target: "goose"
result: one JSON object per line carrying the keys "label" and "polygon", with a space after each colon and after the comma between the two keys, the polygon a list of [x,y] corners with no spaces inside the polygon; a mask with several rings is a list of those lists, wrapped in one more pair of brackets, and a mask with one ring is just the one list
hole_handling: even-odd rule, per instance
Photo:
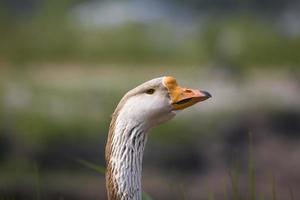
{"label": "goose", "polygon": [[106,183],[107,195],[109,200],[142,200],[141,178],[142,172],[142,162],[143,154],[149,130],[158,125],[171,119],[175,116],[177,111],[182,110],[195,104],[211,97],[209,93],[205,91],[180,87],[174,77],[169,76],[165,76],[150,80],[140,85],[126,93],[117,106],[112,116],[105,150],[106,168]]}

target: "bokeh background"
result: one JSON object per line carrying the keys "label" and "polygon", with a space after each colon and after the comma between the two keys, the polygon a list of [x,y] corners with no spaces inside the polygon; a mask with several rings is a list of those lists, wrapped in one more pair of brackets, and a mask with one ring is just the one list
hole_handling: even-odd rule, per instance
{"label": "bokeh background", "polygon": [[104,167],[104,149],[111,114],[120,99],[126,91],[149,79],[165,75],[175,76],[181,85],[204,89],[212,94],[213,98],[184,111],[174,119],[151,132],[144,157],[143,180],[143,189],[153,199],[252,199],[300,199],[300,35],[300,3],[296,0],[198,0],[164,0],[112,0],[108,1],[84,0],[1,0],[0,5],[0,199],[66,199],[78,200],[106,199],[104,175],[89,168],[82,160]]}

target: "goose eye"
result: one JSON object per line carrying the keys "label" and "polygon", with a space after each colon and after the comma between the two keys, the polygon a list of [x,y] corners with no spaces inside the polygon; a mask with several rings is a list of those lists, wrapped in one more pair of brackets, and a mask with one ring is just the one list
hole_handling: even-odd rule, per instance
{"label": "goose eye", "polygon": [[145,92],[148,94],[152,94],[156,91],[153,89],[149,89]]}

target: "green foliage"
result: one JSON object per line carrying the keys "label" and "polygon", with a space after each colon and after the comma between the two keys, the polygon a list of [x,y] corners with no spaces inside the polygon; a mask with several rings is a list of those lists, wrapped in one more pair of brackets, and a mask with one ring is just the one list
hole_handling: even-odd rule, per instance
{"label": "green foliage", "polygon": [[300,38],[298,37],[289,37],[285,35],[272,24],[262,20],[258,21],[253,16],[237,16],[235,15],[232,17],[221,19],[212,19],[202,37],[203,44],[205,49],[204,51],[208,60],[213,60],[217,62],[217,64],[224,65],[230,65],[234,67],[250,67],[254,65],[268,67],[275,67],[284,64],[288,65],[299,64]]}
{"label": "green foliage", "polygon": [[[201,30],[197,30],[179,37],[173,28],[159,23],[149,25],[145,24],[130,23],[117,27],[86,29],[72,18],[71,6],[78,4],[79,0],[73,1],[69,0],[55,1],[45,1],[39,4],[39,9],[34,10],[31,17],[20,20],[6,12],[0,12],[0,30],[1,34],[0,43],[1,60],[13,64],[39,62],[64,62],[128,63],[146,64],[144,63],[204,65],[213,62],[217,65],[226,65],[239,68],[258,66],[278,67],[284,65],[290,66],[299,64],[300,40],[299,36],[290,37],[277,28],[275,24],[270,23],[251,15],[239,14],[222,18],[218,16],[210,18],[201,26]],[[5,11],[4,7],[0,9]]]}

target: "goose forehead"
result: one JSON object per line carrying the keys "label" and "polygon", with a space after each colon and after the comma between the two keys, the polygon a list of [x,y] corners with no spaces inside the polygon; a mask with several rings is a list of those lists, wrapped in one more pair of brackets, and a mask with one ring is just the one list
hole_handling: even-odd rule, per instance
{"label": "goose forehead", "polygon": [[156,78],[148,81],[140,85],[133,89],[129,92],[132,95],[134,95],[144,91],[145,90],[151,88],[165,88],[164,84],[163,83],[163,77],[159,77],[161,78]]}
{"label": "goose forehead", "polygon": [[141,86],[146,87],[158,87],[163,85],[163,77],[158,77],[160,78],[156,78],[148,81],[141,85]]}

